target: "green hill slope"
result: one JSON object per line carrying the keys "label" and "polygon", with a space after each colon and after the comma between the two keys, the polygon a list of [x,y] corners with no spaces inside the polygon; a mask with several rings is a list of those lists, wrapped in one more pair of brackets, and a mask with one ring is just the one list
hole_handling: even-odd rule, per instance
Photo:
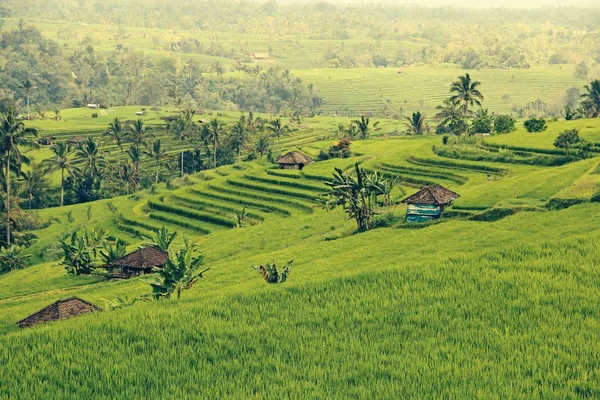
{"label": "green hill slope", "polygon": [[[596,169],[600,158],[575,161],[559,167],[453,159],[436,155],[431,148],[441,145],[439,136],[376,139],[355,142],[352,149],[361,156],[315,163],[300,172],[275,170],[260,161],[222,168],[208,180],[188,186],[93,203],[91,215],[83,205],[41,211],[43,218],[52,215],[59,221],[38,232],[40,240],[30,249],[41,263],[0,277],[0,377],[0,398],[398,398],[592,398],[600,396],[600,374],[596,332],[600,329],[598,256],[600,205],[587,201],[600,187]],[[144,277],[116,282],[90,277],[69,277],[50,260],[51,241],[60,233],[84,225],[99,227],[127,240],[134,249],[140,234],[163,224],[191,235],[205,254],[209,273],[179,300],[139,302],[132,306],[25,330],[15,327],[15,322],[57,299],[76,295],[102,306],[117,296],[136,296],[150,292]],[[405,225],[402,205],[382,210],[392,226],[354,235],[354,224],[339,210],[328,212],[318,208],[314,198],[325,188],[318,176],[328,176],[334,167],[349,168],[355,160],[398,181],[406,194],[426,182],[441,183],[462,195],[437,225]],[[279,263],[295,259],[288,283],[268,286],[250,266],[275,260]],[[551,123],[548,133],[527,135],[529,147],[543,150],[550,134],[555,136],[565,125]],[[467,221],[466,216],[507,209],[516,214],[493,222]],[[242,208],[249,212],[249,221],[243,228],[231,228],[232,211]],[[561,211],[548,211],[547,201],[556,199],[585,201]],[[518,146],[524,132],[483,139]],[[597,120],[571,123],[597,127]],[[316,142],[315,148],[330,146],[330,142]],[[592,140],[594,128],[582,135]]]}

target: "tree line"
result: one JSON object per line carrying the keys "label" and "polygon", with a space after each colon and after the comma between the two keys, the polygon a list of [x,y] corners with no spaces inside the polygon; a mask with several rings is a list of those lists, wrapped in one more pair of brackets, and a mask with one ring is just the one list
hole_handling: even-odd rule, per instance
{"label": "tree line", "polygon": [[[252,160],[258,157],[267,157],[268,161],[274,159],[273,152],[281,150],[281,138],[292,132],[293,128],[277,117],[269,120],[256,117],[251,113],[242,116],[230,127],[217,117],[210,120],[198,120],[194,110],[186,109],[171,117],[165,117],[166,125],[160,128],[147,126],[141,119],[128,123],[115,118],[108,126],[101,137],[90,137],[75,143],[68,141],[58,141],[50,146],[51,156],[38,163],[32,162],[26,155],[25,149],[40,147],[37,130],[25,126],[27,118],[21,115],[16,107],[12,106],[0,115],[0,179],[3,201],[1,205],[5,217],[2,224],[6,234],[0,236],[0,245],[9,246],[13,243],[30,246],[32,238],[28,236],[23,238],[22,234],[41,224],[28,210],[81,203],[122,195],[128,195],[141,189],[151,189],[154,184],[165,181],[168,186],[173,178],[232,163],[239,159]],[[59,175],[59,192],[54,196],[49,177]]]}
{"label": "tree line", "polygon": [[[91,39],[83,39],[76,48],[66,49],[55,41],[47,39],[34,27],[28,26],[21,21],[15,29],[3,32],[0,42],[0,112],[7,101],[18,100],[27,104],[29,118],[43,118],[46,109],[80,107],[90,103],[112,106],[129,105],[163,106],[167,104],[185,108],[232,109],[256,112],[318,114],[323,103],[311,85],[306,85],[289,70],[279,67],[263,68],[259,65],[248,65],[240,60],[236,67],[238,71],[245,72],[245,76],[224,77],[225,67],[218,61],[207,64],[191,60],[184,62],[170,56],[155,57],[117,45],[112,52],[97,52]],[[30,105],[35,113],[31,114]]]}

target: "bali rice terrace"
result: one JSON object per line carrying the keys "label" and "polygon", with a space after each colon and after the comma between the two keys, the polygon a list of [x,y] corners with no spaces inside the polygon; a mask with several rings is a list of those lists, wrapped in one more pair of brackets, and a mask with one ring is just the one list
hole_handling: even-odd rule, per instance
{"label": "bali rice terrace", "polygon": [[517,8],[473,4],[416,6],[402,3],[302,2],[69,1],[8,1],[0,5],[0,183],[2,222],[0,226],[0,399],[600,399],[600,21],[598,6],[534,4]]}

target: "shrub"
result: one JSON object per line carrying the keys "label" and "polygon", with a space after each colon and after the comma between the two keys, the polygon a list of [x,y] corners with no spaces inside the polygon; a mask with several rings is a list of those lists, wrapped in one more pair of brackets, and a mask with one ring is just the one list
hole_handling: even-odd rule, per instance
{"label": "shrub", "polygon": [[542,132],[546,130],[547,128],[546,121],[542,118],[534,118],[536,117],[528,119],[524,122],[524,126],[527,131],[531,133],[532,132]]}
{"label": "shrub", "polygon": [[12,246],[5,248],[0,249],[0,275],[14,270],[26,268],[27,264],[27,260],[31,257],[29,254],[23,254],[23,247],[12,245]]}
{"label": "shrub", "polygon": [[580,204],[586,202],[586,200],[581,198],[567,199],[553,198],[547,202],[545,206],[548,210],[555,211],[565,209],[570,207],[574,205]]}
{"label": "shrub", "polygon": [[563,131],[558,135],[553,144],[557,148],[565,149],[568,153],[570,149],[577,145],[582,143],[583,139],[579,135],[579,129],[569,129]]}
{"label": "shrub", "polygon": [[473,221],[492,222],[500,220],[506,217],[514,214],[517,212],[515,209],[505,208],[495,208],[484,212],[480,214],[475,215],[469,218],[469,220]]}
{"label": "shrub", "polygon": [[278,271],[275,262],[271,264],[267,263],[264,267],[263,265],[257,266],[252,267],[264,278],[267,283],[271,284],[284,283],[289,275],[294,260],[289,260],[280,275]]}
{"label": "shrub", "polygon": [[494,121],[494,132],[499,133],[510,133],[516,130],[516,119],[510,115],[502,114],[503,115],[498,115]]}

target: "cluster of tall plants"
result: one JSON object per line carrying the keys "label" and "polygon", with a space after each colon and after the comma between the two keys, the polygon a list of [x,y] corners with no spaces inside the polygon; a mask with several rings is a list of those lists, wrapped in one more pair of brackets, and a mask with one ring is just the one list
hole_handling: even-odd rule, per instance
{"label": "cluster of tall plants", "polygon": [[332,180],[324,182],[331,190],[323,196],[325,209],[333,209],[337,207],[342,207],[350,219],[354,219],[357,225],[358,231],[365,231],[373,228],[375,216],[378,214],[379,196],[389,196],[394,185],[388,181],[376,172],[371,173],[361,167],[356,162],[353,173],[347,173],[336,167]]}
{"label": "cluster of tall plants", "polygon": [[156,299],[170,299],[174,294],[178,300],[181,296],[182,292],[191,288],[197,283],[210,268],[205,268],[201,270],[203,264],[204,256],[199,252],[194,244],[190,242],[188,238],[184,236],[184,244],[175,254],[170,256],[165,266],[160,268],[155,268],[156,276],[154,281],[150,283],[152,290],[152,296]]}

